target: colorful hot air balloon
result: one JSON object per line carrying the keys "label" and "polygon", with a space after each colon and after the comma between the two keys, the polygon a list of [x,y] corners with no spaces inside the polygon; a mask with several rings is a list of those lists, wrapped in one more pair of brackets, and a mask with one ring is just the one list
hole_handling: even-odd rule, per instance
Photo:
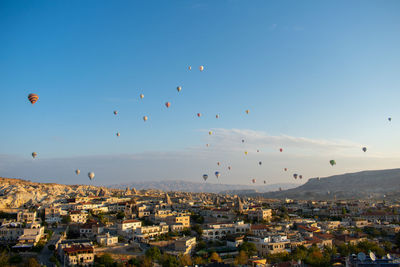
{"label": "colorful hot air balloon", "polygon": [[209,131],[209,135],[212,135],[212,131]]}
{"label": "colorful hot air balloon", "polygon": [[256,183],[256,179],[252,179],[252,182],[253,184]]}
{"label": "colorful hot air balloon", "polygon": [[293,176],[296,180],[298,176],[297,174],[293,174]]}
{"label": "colorful hot air balloon", "polygon": [[170,102],[166,102],[165,105],[168,109],[169,108],[171,104]]}
{"label": "colorful hot air balloon", "polygon": [[145,122],[149,119],[148,118],[147,116],[144,116],[143,119]]}
{"label": "colorful hot air balloon", "polygon": [[368,148],[364,147],[362,148],[363,152],[366,152],[368,150],[366,149]]}
{"label": "colorful hot air balloon", "polygon": [[204,173],[203,178],[205,182],[208,178],[208,175],[206,174],[205,175]]}
{"label": "colorful hot air balloon", "polygon": [[262,162],[260,160],[259,163],[260,167],[262,164]]}
{"label": "colorful hot air balloon", "polygon": [[114,112],[113,110],[114,115],[117,115],[118,113],[119,112],[115,110]]}
{"label": "colorful hot air balloon", "polygon": [[144,94],[140,94],[140,99],[143,99],[144,98]]}
{"label": "colorful hot air balloon", "polygon": [[283,152],[283,149],[282,148],[278,149],[281,151],[279,152]]}
{"label": "colorful hot air balloon", "polygon": [[177,89],[178,92],[180,92],[182,88],[181,86],[178,86]]}
{"label": "colorful hot air balloon", "polygon": [[37,153],[36,152],[32,152],[32,157],[35,158],[37,157]]}
{"label": "colorful hot air balloon", "polygon": [[244,111],[247,113],[245,114],[249,114],[249,110]]}
{"label": "colorful hot air balloon", "polygon": [[80,174],[80,170],[78,169],[76,170],[75,171],[76,175],[79,175]]}
{"label": "colorful hot air balloon", "polygon": [[89,179],[92,180],[95,176],[94,172],[89,172],[88,175]]}
{"label": "colorful hot air balloon", "polygon": [[215,173],[216,178],[219,178],[220,176],[220,174],[217,170]]}
{"label": "colorful hot air balloon", "polygon": [[200,66],[199,69],[201,71],[205,70],[204,69],[204,66]]}
{"label": "colorful hot air balloon", "polygon": [[30,104],[35,104],[39,98],[37,94],[32,93],[28,95],[28,100],[32,103]]}
{"label": "colorful hot air balloon", "polygon": [[334,160],[330,160],[329,162],[331,166],[332,166],[336,165],[336,161]]}
{"label": "colorful hot air balloon", "polygon": [[218,113],[216,116],[217,120],[219,117]]}
{"label": "colorful hot air balloon", "polygon": [[201,117],[201,113],[197,113],[197,117]]}
{"label": "colorful hot air balloon", "polygon": [[116,136],[119,137],[120,135],[119,131],[118,133],[117,131]]}

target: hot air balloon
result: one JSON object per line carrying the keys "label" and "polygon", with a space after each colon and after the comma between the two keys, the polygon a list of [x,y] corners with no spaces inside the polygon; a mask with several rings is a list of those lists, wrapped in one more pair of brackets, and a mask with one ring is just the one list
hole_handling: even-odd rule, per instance
{"label": "hot air balloon", "polygon": [[212,135],[212,131],[209,131],[209,135]]}
{"label": "hot air balloon", "polygon": [[244,155],[248,155],[248,152],[247,151],[243,152],[246,154]]}
{"label": "hot air balloon", "polygon": [[364,147],[361,149],[365,152],[368,150],[366,149],[368,148]]}
{"label": "hot air balloon", "polygon": [[278,149],[281,151],[279,152],[283,152],[283,149],[282,148]]}
{"label": "hot air balloon", "polygon": [[302,175],[299,175],[299,179],[302,179],[303,178]]}
{"label": "hot air balloon", "polygon": [[220,166],[220,162],[217,162],[217,165]]}
{"label": "hot air balloon", "polygon": [[178,86],[177,89],[178,92],[180,92],[182,88],[181,86]]}
{"label": "hot air balloon", "polygon": [[89,179],[92,180],[95,176],[94,172],[89,172],[88,175]]}
{"label": "hot air balloon", "polygon": [[298,176],[297,174],[293,174],[293,176],[296,180]]}
{"label": "hot air balloon", "polygon": [[247,113],[245,114],[249,114],[249,110],[244,111]]}
{"label": "hot air balloon", "polygon": [[264,180],[264,184],[266,184],[266,180]]}
{"label": "hot air balloon", "polygon": [[260,167],[262,164],[262,162],[260,160],[259,163]]}
{"label": "hot air balloon", "polygon": [[191,70],[192,67],[190,66],[189,65],[188,70]]}
{"label": "hot air balloon", "polygon": [[28,100],[32,103],[30,104],[35,104],[39,98],[37,94],[32,93],[28,95]]}
{"label": "hot air balloon", "polygon": [[118,113],[119,112],[115,110],[114,112],[113,110],[114,115],[117,115]]}
{"label": "hot air balloon", "polygon": [[336,161],[334,160],[330,160],[329,162],[331,165],[332,166],[336,165]]}
{"label": "hot air balloon", "polygon": [[166,102],[165,105],[168,109],[169,108],[171,104],[170,102]]}
{"label": "hot air balloon", "polygon": [[203,178],[205,182],[208,178],[208,175],[206,174],[205,175],[204,173]]}
{"label": "hot air balloon", "polygon": [[216,116],[217,120],[219,117],[218,113]]}
{"label": "hot air balloon", "polygon": [[252,179],[252,182],[253,184],[256,183],[256,179]]}
{"label": "hot air balloon", "polygon": [[143,119],[145,122],[149,119],[148,118],[147,116],[144,116]]}
{"label": "hot air balloon", "polygon": [[118,133],[117,131],[116,136],[119,137],[120,135],[119,131]]}
{"label": "hot air balloon", "polygon": [[204,69],[204,66],[200,66],[199,69],[201,71],[205,70]]}
{"label": "hot air balloon", "polygon": [[140,98],[143,99],[144,98],[144,94],[140,94]]}
{"label": "hot air balloon", "polygon": [[35,158],[37,157],[37,153],[36,152],[32,152],[32,157]]}
{"label": "hot air balloon", "polygon": [[197,117],[201,117],[201,113],[197,113]]}
{"label": "hot air balloon", "polygon": [[388,121],[391,122],[392,118],[390,117],[389,116]]}
{"label": "hot air balloon", "polygon": [[79,175],[80,174],[80,170],[78,169],[76,170],[75,171],[76,175]]}
{"label": "hot air balloon", "polygon": [[220,173],[218,171],[216,172],[215,173],[216,178],[219,178],[220,177]]}
{"label": "hot air balloon", "polygon": [[287,168],[284,168],[284,171],[287,171]]}

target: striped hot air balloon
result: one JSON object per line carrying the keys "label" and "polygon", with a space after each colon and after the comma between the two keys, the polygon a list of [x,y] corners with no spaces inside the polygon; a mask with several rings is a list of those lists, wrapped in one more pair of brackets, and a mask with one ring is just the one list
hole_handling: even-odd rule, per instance
{"label": "striped hot air balloon", "polygon": [[32,93],[28,95],[28,100],[32,103],[30,104],[35,104],[39,98],[37,94]]}

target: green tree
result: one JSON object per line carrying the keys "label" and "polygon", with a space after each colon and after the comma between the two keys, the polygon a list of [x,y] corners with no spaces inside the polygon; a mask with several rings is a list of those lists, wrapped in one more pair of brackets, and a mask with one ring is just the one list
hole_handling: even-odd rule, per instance
{"label": "green tree", "polygon": [[156,260],[160,259],[161,253],[159,249],[159,248],[154,246],[154,247],[149,248],[145,253],[145,256],[148,257],[154,261],[155,260]]}
{"label": "green tree", "polygon": [[203,241],[199,241],[196,246],[196,251],[199,251],[204,249],[208,247],[207,246],[206,242],[202,240]]}
{"label": "green tree", "polygon": [[121,219],[125,218],[125,213],[121,211],[119,211],[116,216],[116,218],[119,220],[123,220]]}
{"label": "green tree", "polygon": [[166,254],[163,254],[162,258],[161,259],[161,265],[164,267],[176,267],[180,266],[178,259],[174,256]]}
{"label": "green tree", "polygon": [[391,252],[394,246],[394,245],[393,243],[388,241],[384,241],[382,244],[385,250],[385,252],[389,253],[390,252]]}
{"label": "green tree", "polygon": [[9,263],[12,264],[19,264],[23,262],[23,260],[22,256],[17,254],[18,255],[14,255],[9,258]]}
{"label": "green tree", "polygon": [[190,255],[186,254],[184,255],[180,255],[179,258],[179,262],[181,266],[191,266],[193,263],[191,258]]}
{"label": "green tree", "polygon": [[257,249],[254,243],[247,242],[243,242],[239,247],[239,251],[240,251],[244,250],[242,251],[246,252],[247,255],[252,256],[256,254],[257,254]]}
{"label": "green tree", "polygon": [[69,224],[71,222],[71,218],[68,214],[67,216],[63,216],[61,222],[64,224]]}
{"label": "green tree", "polygon": [[0,267],[7,266],[8,266],[9,261],[9,257],[6,251],[2,251],[0,254]]}
{"label": "green tree", "polygon": [[240,251],[238,255],[235,259],[234,264],[237,265],[247,264],[248,258],[248,257],[245,251],[241,250],[243,251]]}
{"label": "green tree", "polygon": [[196,224],[192,226],[192,230],[200,237],[202,236],[203,231],[202,227],[198,224]]}
{"label": "green tree", "polygon": [[107,267],[111,267],[114,266],[114,260],[110,254],[106,253],[98,257],[95,257],[95,262],[100,265]]}
{"label": "green tree", "polygon": [[400,247],[400,232],[396,234],[395,237],[395,244],[399,249]]}
{"label": "green tree", "polygon": [[32,257],[33,258],[29,258],[29,260],[25,263],[25,267],[41,267],[41,266],[36,259]]}
{"label": "green tree", "polygon": [[202,257],[196,256],[193,260],[193,264],[195,265],[199,265],[204,263],[204,259]]}
{"label": "green tree", "polygon": [[222,260],[220,256],[215,252],[212,252],[209,259],[211,262],[222,262]]}

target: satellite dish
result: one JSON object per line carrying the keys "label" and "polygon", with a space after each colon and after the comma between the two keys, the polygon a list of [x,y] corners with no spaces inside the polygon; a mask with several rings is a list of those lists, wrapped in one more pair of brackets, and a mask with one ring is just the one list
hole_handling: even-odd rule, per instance
{"label": "satellite dish", "polygon": [[369,252],[369,255],[372,261],[376,261],[376,257],[374,253],[373,252]]}
{"label": "satellite dish", "polygon": [[363,261],[367,260],[366,259],[366,257],[365,253],[361,252],[357,254],[357,256],[358,260]]}

